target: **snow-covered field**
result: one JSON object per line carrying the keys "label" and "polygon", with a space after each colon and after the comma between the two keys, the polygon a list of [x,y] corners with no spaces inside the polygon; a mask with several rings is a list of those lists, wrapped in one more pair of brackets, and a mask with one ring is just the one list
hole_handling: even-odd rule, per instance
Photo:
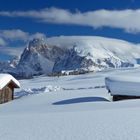
{"label": "snow-covered field", "polygon": [[132,69],[115,70],[103,71],[105,72],[92,73],[84,75],[60,77],[45,77],[43,76],[28,80],[21,80],[21,89],[16,90],[15,97],[16,98],[14,101],[4,104],[0,104],[0,140],[133,140],[140,140],[140,134],[139,132],[140,128],[140,120],[139,122],[140,114],[140,100],[128,100],[124,101],[112,102],[110,97],[105,88],[104,77],[113,75],[119,75],[140,76],[140,68],[134,68]]}

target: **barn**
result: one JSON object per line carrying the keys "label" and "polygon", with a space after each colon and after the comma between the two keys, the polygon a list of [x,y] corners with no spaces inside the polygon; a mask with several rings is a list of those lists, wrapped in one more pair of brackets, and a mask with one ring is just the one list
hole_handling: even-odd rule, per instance
{"label": "barn", "polygon": [[9,74],[0,74],[0,104],[10,101],[14,99],[14,88],[20,88],[20,84],[14,77]]}

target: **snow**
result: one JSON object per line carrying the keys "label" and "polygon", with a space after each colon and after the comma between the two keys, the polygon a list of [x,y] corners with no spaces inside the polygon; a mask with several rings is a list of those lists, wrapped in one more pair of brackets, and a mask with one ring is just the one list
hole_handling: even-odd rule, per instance
{"label": "snow", "polygon": [[35,88],[29,89],[31,88],[21,90],[20,92],[16,92],[14,95],[15,98],[19,98],[23,96],[26,96],[36,94],[41,94],[49,92],[63,90],[61,87],[57,86],[47,85],[49,86],[39,88]]}
{"label": "snow", "polygon": [[[67,71],[65,72],[71,71],[79,73],[82,71],[86,72],[97,71],[101,71],[105,69],[111,68],[130,67],[134,67],[139,64],[140,60],[140,45],[120,40],[94,36],[60,36],[58,37],[50,37],[45,40],[39,39],[34,39],[30,41],[28,45],[23,52],[20,58],[20,60],[16,60],[16,62],[6,63],[1,63],[0,68],[0,72],[6,72],[10,73],[19,78],[29,78],[35,75],[47,74],[51,75],[52,74],[61,73],[61,71]],[[13,68],[11,64],[15,64]]]}
{"label": "snow", "polygon": [[15,86],[20,87],[20,83],[12,76],[8,74],[0,74],[0,90],[6,86],[10,81],[12,81],[17,85]]}
{"label": "snow", "polygon": [[[46,77],[44,76],[36,77],[33,79],[24,80],[20,80],[21,85],[21,89],[16,89],[16,93],[22,93],[24,89],[28,93],[28,96],[23,96],[12,101],[4,104],[0,104],[0,139],[5,140],[13,140],[17,139],[24,140],[57,140],[55,139],[64,140],[94,140],[105,140],[103,139],[112,140],[120,140],[124,139],[131,140],[135,140],[140,139],[139,131],[140,129],[140,124],[139,120],[140,112],[139,113],[140,100],[129,100],[114,102],[111,101],[111,98],[106,89],[104,79],[109,76],[112,77],[112,75],[129,76],[140,76],[140,68],[119,69],[87,74],[84,75],[56,77]],[[28,92],[27,89],[31,89]],[[32,93],[30,96],[30,92]]]}
{"label": "snow", "polygon": [[71,48],[74,46],[78,47],[77,48],[77,53],[78,51],[81,56],[88,56],[89,52],[91,54],[91,58],[94,60],[99,59],[111,58],[111,57],[119,60],[121,59],[133,63],[131,62],[136,63],[136,58],[140,58],[140,52],[139,45],[135,44],[125,41],[117,39],[113,39],[109,38],[94,36],[61,36],[59,37],[54,37],[48,38],[46,42],[47,42],[48,45],[52,45],[57,46],[63,48]]}
{"label": "snow", "polygon": [[129,76],[113,76],[109,77],[106,77],[106,80],[114,82],[116,81],[121,82],[129,82],[136,83],[140,83],[140,81],[139,77]]}
{"label": "snow", "polygon": [[[54,65],[54,62],[51,61],[45,58],[39,54],[38,58],[40,63],[41,67],[42,68],[44,73],[51,73]],[[34,61],[34,60],[33,59],[33,61]]]}
{"label": "snow", "polygon": [[140,96],[140,79],[138,77],[126,76],[117,76],[113,77],[106,77],[105,80],[106,86],[109,91],[110,89],[111,95],[125,95],[136,96]]}

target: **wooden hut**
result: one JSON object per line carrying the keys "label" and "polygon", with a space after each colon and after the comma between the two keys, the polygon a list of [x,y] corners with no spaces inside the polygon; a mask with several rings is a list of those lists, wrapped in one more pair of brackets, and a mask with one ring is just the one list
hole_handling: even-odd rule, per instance
{"label": "wooden hut", "polygon": [[113,101],[115,101],[127,99],[140,99],[140,79],[139,77],[125,76],[114,76],[110,77],[106,77],[105,80],[105,84],[107,89],[111,96],[113,96]]}
{"label": "wooden hut", "polygon": [[10,101],[14,99],[14,88],[19,88],[20,87],[20,83],[12,76],[8,74],[0,74],[0,104]]}

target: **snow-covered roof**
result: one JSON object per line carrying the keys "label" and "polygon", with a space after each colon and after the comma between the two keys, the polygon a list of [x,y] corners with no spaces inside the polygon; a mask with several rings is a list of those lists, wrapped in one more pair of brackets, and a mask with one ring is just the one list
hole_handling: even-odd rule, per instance
{"label": "snow-covered roof", "polygon": [[110,76],[105,78],[110,81],[124,82],[128,82],[131,83],[129,82],[136,83],[140,83],[140,78],[139,77],[129,76]]}
{"label": "snow-covered roof", "polygon": [[20,83],[12,76],[9,74],[0,74],[0,90],[3,88],[11,81],[15,84],[15,88],[19,88],[20,87]]}
{"label": "snow-covered roof", "polygon": [[140,79],[139,77],[121,76],[115,76],[111,77],[107,77],[105,78],[105,82],[107,90],[110,90],[112,96],[113,95],[120,95],[135,96],[140,96]]}

